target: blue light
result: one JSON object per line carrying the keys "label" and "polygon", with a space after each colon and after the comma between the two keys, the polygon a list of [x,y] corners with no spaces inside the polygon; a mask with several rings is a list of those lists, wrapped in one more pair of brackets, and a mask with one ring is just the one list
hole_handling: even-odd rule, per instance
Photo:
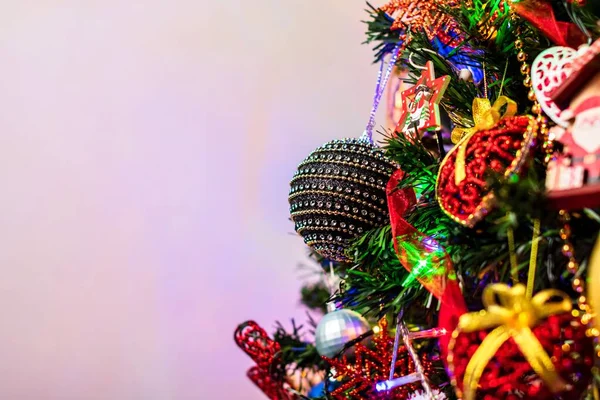
{"label": "blue light", "polygon": [[[307,394],[308,397],[312,398],[316,398],[323,397],[325,394],[325,381],[322,381],[316,385],[311,388]],[[337,388],[340,384],[341,383],[334,378],[329,380],[327,387],[329,392],[333,391],[336,387]]]}

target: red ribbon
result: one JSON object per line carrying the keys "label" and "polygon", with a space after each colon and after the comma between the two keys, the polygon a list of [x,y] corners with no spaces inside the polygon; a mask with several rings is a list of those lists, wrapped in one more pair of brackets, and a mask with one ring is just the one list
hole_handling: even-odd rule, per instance
{"label": "red ribbon", "polygon": [[575,24],[567,22],[557,21],[555,17],[552,5],[548,2],[543,0],[524,0],[517,2],[511,2],[511,9],[528,21],[554,43],[559,46],[565,46],[575,48],[585,42],[586,38]]}
{"label": "red ribbon", "polygon": [[[392,175],[387,185],[387,197],[395,251],[401,263],[409,272],[414,273],[415,278],[434,296],[440,301],[441,305],[438,326],[445,329],[449,333],[439,338],[443,357],[446,358],[447,350],[450,334],[457,325],[459,316],[467,312],[467,309],[450,257],[439,243],[434,239],[425,235],[418,231],[404,219],[404,214],[416,204],[416,196],[412,188],[397,189],[398,184],[404,176],[403,171],[397,170]],[[422,263],[426,264],[427,274],[420,274],[418,269]]]}

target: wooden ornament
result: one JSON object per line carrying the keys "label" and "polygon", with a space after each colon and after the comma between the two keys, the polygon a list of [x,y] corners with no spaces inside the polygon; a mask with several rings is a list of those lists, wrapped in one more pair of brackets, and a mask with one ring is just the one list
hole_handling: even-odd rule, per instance
{"label": "wooden ornament", "polygon": [[572,62],[570,76],[552,92],[552,100],[563,110],[561,116],[570,122],[559,140],[563,147],[549,163],[546,184],[550,205],[556,208],[565,209],[578,209],[586,207],[600,207],[600,136],[597,132],[600,128],[600,39],[588,47],[580,49],[577,56]]}
{"label": "wooden ornament", "polygon": [[441,118],[439,108],[439,104],[446,89],[450,81],[450,77],[446,75],[436,79],[433,64],[430,60],[426,62],[424,70],[414,86],[401,92],[402,103],[401,108],[401,116],[397,124],[396,132],[420,137],[422,132],[427,131],[436,131],[441,129]]}

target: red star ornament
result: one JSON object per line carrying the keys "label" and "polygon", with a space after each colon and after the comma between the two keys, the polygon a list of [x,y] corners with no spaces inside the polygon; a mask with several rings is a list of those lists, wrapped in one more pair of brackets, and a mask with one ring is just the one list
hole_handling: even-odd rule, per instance
{"label": "red star ornament", "polygon": [[444,93],[450,81],[450,77],[446,75],[436,79],[432,61],[427,61],[425,68],[415,85],[401,93],[402,102],[401,109],[401,117],[396,127],[397,132],[407,133],[410,131],[415,131],[419,134],[425,131],[433,131],[441,129],[441,120],[439,110],[439,104]]}

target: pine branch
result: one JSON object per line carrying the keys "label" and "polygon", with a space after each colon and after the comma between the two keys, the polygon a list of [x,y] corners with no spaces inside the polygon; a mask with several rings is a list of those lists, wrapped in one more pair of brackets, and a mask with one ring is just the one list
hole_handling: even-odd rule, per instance
{"label": "pine branch", "polygon": [[317,283],[309,284],[303,286],[301,290],[301,303],[307,307],[312,310],[317,310],[323,313],[326,313],[326,305],[329,299],[330,295],[328,287],[322,282]]}
{"label": "pine branch", "polygon": [[[322,370],[327,367],[325,363],[318,353],[315,346],[311,343],[302,338],[303,334],[303,325],[297,325],[292,318],[292,331],[288,333],[281,323],[277,322],[277,329],[273,336],[275,341],[280,345],[281,349],[279,356],[280,364],[283,371],[279,371],[284,375],[287,373],[305,369],[317,369]],[[309,315],[309,323],[312,327],[313,335],[316,324]]]}
{"label": "pine branch", "polygon": [[[523,50],[530,61],[542,50],[550,46],[550,42],[520,18],[512,22],[507,10],[501,11],[499,5],[505,0],[476,0],[474,6],[446,7],[440,6],[442,11],[452,16],[459,31],[465,34],[457,34],[450,46],[444,45],[438,40],[430,41],[424,32],[411,32],[409,45],[397,64],[409,71],[410,81],[415,82],[421,71],[414,66],[423,65],[426,60],[433,61],[437,76],[448,75],[452,78],[441,104],[456,126],[473,126],[471,106],[474,98],[484,96],[484,84],[460,81],[459,76],[460,69],[468,68],[480,70],[484,75],[487,85],[488,98],[493,102],[501,94],[508,96],[518,103],[521,113],[528,113],[530,104],[527,97],[528,91],[522,84],[523,78],[520,72],[520,63],[515,56],[518,52],[514,45],[517,31],[521,31]],[[400,31],[390,29],[394,19],[367,3],[369,16],[367,22],[367,39],[365,43],[374,44],[375,60],[379,60],[392,49],[399,40]],[[408,61],[411,53],[414,65]]]}
{"label": "pine branch", "polygon": [[[559,226],[556,212],[548,212],[544,192],[544,166],[541,161],[541,154],[526,168],[527,174],[520,178],[516,176],[507,178],[489,171],[489,186],[496,194],[496,206],[475,229],[464,228],[451,220],[440,208],[435,196],[435,184],[439,167],[438,161],[420,144],[401,136],[389,136],[385,148],[388,156],[402,167],[406,177],[399,183],[399,188],[414,187],[420,195],[417,205],[407,213],[406,220],[420,232],[435,239],[452,258],[456,270],[462,281],[465,298],[471,302],[470,306],[475,309],[482,307],[479,300],[483,287],[490,282],[506,282],[510,280],[510,269],[508,245],[508,230],[513,229],[521,281],[526,280],[532,237],[533,219],[542,218],[542,240],[539,247],[541,264],[537,269],[536,284],[540,287],[558,287],[569,292],[567,276],[561,276],[568,260],[560,254]],[[380,316],[386,313],[397,312],[400,308],[424,302],[428,293],[415,281],[407,285],[409,273],[400,263],[394,249],[390,225],[370,231],[355,241],[349,251],[357,266],[347,271],[346,289],[338,298],[347,306]],[[597,221],[582,214],[574,223],[581,224],[581,235],[573,236],[578,256],[582,261],[588,257],[600,226]],[[422,315],[416,315],[417,320],[422,320],[428,313],[427,309]]]}

